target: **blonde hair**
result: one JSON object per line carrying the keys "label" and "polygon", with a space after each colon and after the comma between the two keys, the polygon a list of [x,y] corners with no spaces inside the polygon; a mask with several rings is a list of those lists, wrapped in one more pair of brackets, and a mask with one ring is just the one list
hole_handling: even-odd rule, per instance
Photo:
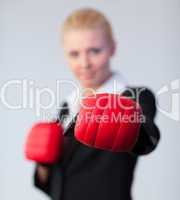
{"label": "blonde hair", "polygon": [[65,20],[62,27],[62,35],[71,30],[91,30],[100,29],[104,30],[104,32],[109,40],[112,41],[113,41],[113,36],[112,29],[111,25],[108,20],[101,12],[91,8],[84,8],[75,11],[70,14]]}

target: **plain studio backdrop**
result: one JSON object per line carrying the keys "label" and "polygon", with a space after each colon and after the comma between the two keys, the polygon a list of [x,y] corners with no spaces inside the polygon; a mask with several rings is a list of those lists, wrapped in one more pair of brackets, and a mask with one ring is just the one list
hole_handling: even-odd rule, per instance
{"label": "plain studio backdrop", "polygon": [[[56,113],[56,107],[54,104],[46,110],[42,109],[40,111],[41,116],[37,116],[38,107],[22,104],[25,100],[29,100],[28,91],[37,92],[44,88],[48,88],[55,92],[56,84],[56,80],[75,80],[72,74],[69,70],[63,56],[63,52],[60,45],[60,38],[59,27],[65,18],[72,10],[83,7],[91,7],[96,8],[105,13],[112,23],[117,44],[117,52],[112,63],[113,69],[117,70],[123,73],[128,80],[130,84],[147,86],[153,90],[157,97],[159,110],[156,119],[156,121],[161,131],[161,140],[157,149],[150,155],[141,157],[136,170],[132,193],[135,200],[176,200],[180,199],[180,179],[179,175],[180,163],[179,149],[180,133],[179,105],[180,103],[180,88],[179,84],[180,76],[180,2],[177,0],[153,0],[149,1],[139,0],[119,0],[103,1],[93,0],[89,1],[85,0],[72,1],[64,0],[59,1],[11,0],[0,0],[0,65],[1,69],[0,78],[1,99],[0,103],[1,111],[0,156],[1,160],[0,171],[0,200],[7,200],[14,199],[39,200],[48,199],[44,194],[34,188],[32,184],[32,177],[34,165],[24,159],[23,151],[23,147],[27,131],[33,122],[37,121],[43,118],[51,118]],[[63,84],[61,88],[61,98],[65,97],[72,89],[72,85],[68,85]],[[28,86],[26,91],[27,95],[22,99],[21,88],[23,80],[27,81]],[[48,94],[43,94],[43,104],[47,105],[51,100]],[[7,106],[11,104],[12,107],[20,104],[22,108],[16,109],[12,109]],[[6,87],[10,80],[12,84]]]}

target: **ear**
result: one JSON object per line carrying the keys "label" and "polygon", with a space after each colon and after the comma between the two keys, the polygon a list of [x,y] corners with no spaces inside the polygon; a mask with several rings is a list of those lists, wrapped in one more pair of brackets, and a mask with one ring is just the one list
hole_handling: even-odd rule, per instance
{"label": "ear", "polygon": [[116,42],[113,40],[111,43],[111,47],[110,51],[112,52],[110,52],[111,56],[115,56],[114,55],[116,51]]}

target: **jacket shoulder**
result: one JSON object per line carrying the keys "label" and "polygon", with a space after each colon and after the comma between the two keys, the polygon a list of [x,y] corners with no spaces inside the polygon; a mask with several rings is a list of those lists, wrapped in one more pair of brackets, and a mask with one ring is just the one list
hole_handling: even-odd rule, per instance
{"label": "jacket shoulder", "polygon": [[128,86],[126,90],[121,94],[128,97],[130,97],[140,104],[140,105],[142,108],[143,112],[146,116],[147,113],[149,117],[153,119],[155,117],[156,113],[156,100],[154,92],[149,88],[145,86],[141,86],[135,87]]}

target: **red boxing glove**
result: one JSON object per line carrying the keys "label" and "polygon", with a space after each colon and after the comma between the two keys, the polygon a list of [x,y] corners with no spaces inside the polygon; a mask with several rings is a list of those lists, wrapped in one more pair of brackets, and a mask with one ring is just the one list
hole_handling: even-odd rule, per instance
{"label": "red boxing glove", "polygon": [[61,125],[57,122],[46,122],[48,123],[42,122],[44,123],[38,123],[33,126],[30,131],[27,137],[27,139],[25,145],[25,157],[30,160],[41,163],[46,164],[50,164],[54,163],[58,161],[62,154],[63,131],[63,129]]}
{"label": "red boxing glove", "polygon": [[140,122],[140,116],[142,112],[140,107],[138,103],[127,97],[124,97],[117,94],[109,94],[105,93],[103,94],[96,94],[95,96],[91,96],[87,98],[82,101],[82,106],[78,115],[75,127],[75,136],[77,140],[86,145],[97,148],[105,150],[109,150],[114,152],[127,151],[131,151],[137,140],[139,134]]}

